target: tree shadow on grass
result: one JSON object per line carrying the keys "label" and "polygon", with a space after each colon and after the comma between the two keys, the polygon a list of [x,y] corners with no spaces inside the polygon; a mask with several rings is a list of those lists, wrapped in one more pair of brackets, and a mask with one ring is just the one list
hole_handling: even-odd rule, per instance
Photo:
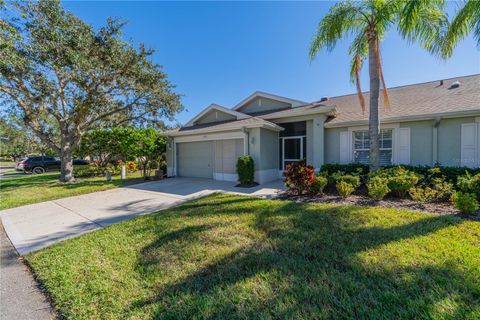
{"label": "tree shadow on grass", "polygon": [[15,189],[23,187],[28,187],[38,185],[48,185],[53,184],[58,177],[57,175],[48,174],[42,175],[35,175],[19,174],[18,177],[13,177],[6,179],[0,179],[1,189],[6,191],[10,189]]}
{"label": "tree shadow on grass", "polygon": [[[153,307],[153,317],[158,319],[217,318],[378,318],[427,318],[447,312],[449,317],[468,318],[480,313],[479,301],[480,293],[479,281],[467,281],[468,273],[474,270],[460,270],[456,262],[439,265],[418,263],[395,266],[395,256],[378,255],[379,261],[366,262],[358,256],[393,243],[429,235],[442,229],[461,223],[460,219],[450,216],[435,216],[389,227],[364,226],[363,208],[353,207],[314,207],[290,202],[256,211],[253,229],[263,235],[261,239],[235,250],[175,283],[157,286],[155,295],[134,302],[131,306],[132,310]],[[180,252],[203,235],[215,230],[221,224],[203,225],[191,226],[160,236],[142,250],[138,262],[138,275],[147,278],[158,271],[156,256],[169,241],[180,239],[184,240],[184,247],[177,247]],[[238,214],[238,207],[219,211],[226,214],[229,210]],[[232,199],[225,198],[217,202],[227,201],[231,204]],[[383,264],[382,259],[391,259],[390,263]],[[403,254],[401,249],[394,253]]]}

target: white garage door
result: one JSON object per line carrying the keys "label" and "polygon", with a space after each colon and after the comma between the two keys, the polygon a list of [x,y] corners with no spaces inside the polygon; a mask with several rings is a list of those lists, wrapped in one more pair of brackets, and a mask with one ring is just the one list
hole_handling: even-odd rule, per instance
{"label": "white garage door", "polygon": [[219,140],[215,142],[215,164],[214,179],[219,180],[234,181],[238,181],[238,176],[236,172],[236,165],[238,158],[244,154],[244,144],[243,139],[227,139],[225,140]]}
{"label": "white garage door", "polygon": [[177,175],[185,177],[213,178],[214,158],[213,141],[208,141],[204,142],[193,142],[177,143]]}

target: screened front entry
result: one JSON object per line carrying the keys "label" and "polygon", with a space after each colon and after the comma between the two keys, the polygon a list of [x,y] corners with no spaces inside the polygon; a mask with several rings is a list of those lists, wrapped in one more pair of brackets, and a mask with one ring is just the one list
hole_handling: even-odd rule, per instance
{"label": "screened front entry", "polygon": [[291,164],[299,162],[301,160],[306,159],[306,124],[306,121],[296,122],[291,123],[279,124],[281,126],[286,130],[280,132],[279,143],[279,169],[283,171],[287,164]]}

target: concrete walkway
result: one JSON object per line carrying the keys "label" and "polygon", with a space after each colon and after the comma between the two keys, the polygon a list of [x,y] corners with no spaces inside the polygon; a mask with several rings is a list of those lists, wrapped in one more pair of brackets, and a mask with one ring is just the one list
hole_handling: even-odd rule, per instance
{"label": "concrete walkway", "polygon": [[217,192],[222,192],[263,197],[268,198],[275,195],[283,189],[283,183],[279,180],[272,183],[252,188],[238,188],[234,187],[236,183],[192,178],[173,178],[160,181],[144,183],[106,191],[98,192],[25,206],[0,211],[0,217],[10,240],[20,254],[23,255],[63,240],[125,220],[171,207],[190,200]]}
{"label": "concrete walkway", "polygon": [[2,226],[0,224],[0,248],[1,252],[0,261],[0,319],[5,320],[41,320],[54,319],[55,317],[50,305],[45,296],[38,287],[37,283],[16,252],[6,235]]}

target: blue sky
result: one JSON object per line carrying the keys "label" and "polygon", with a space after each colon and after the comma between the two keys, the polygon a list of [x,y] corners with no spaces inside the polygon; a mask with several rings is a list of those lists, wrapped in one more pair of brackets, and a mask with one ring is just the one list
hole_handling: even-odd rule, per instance
{"label": "blue sky", "polygon": [[[331,96],[354,93],[355,87],[349,80],[348,40],[340,42],[332,53],[323,53],[311,63],[308,56],[309,44],[318,23],[334,2],[86,2],[64,2],[65,8],[96,27],[103,25],[108,17],[121,17],[129,21],[124,30],[125,38],[136,44],[141,43],[156,50],[153,59],[163,66],[171,81],[177,86],[175,90],[183,95],[182,102],[186,109],[176,117],[183,124],[212,102],[230,108],[255,91],[259,90],[306,101],[316,100],[323,96]],[[460,43],[451,59],[443,61],[431,56],[417,45],[410,45],[392,30],[382,44],[382,56],[386,80],[389,87],[476,73],[480,73],[480,54],[471,36]],[[366,67],[362,75],[364,89],[368,90],[368,77]],[[450,11],[455,7],[450,3]]]}

